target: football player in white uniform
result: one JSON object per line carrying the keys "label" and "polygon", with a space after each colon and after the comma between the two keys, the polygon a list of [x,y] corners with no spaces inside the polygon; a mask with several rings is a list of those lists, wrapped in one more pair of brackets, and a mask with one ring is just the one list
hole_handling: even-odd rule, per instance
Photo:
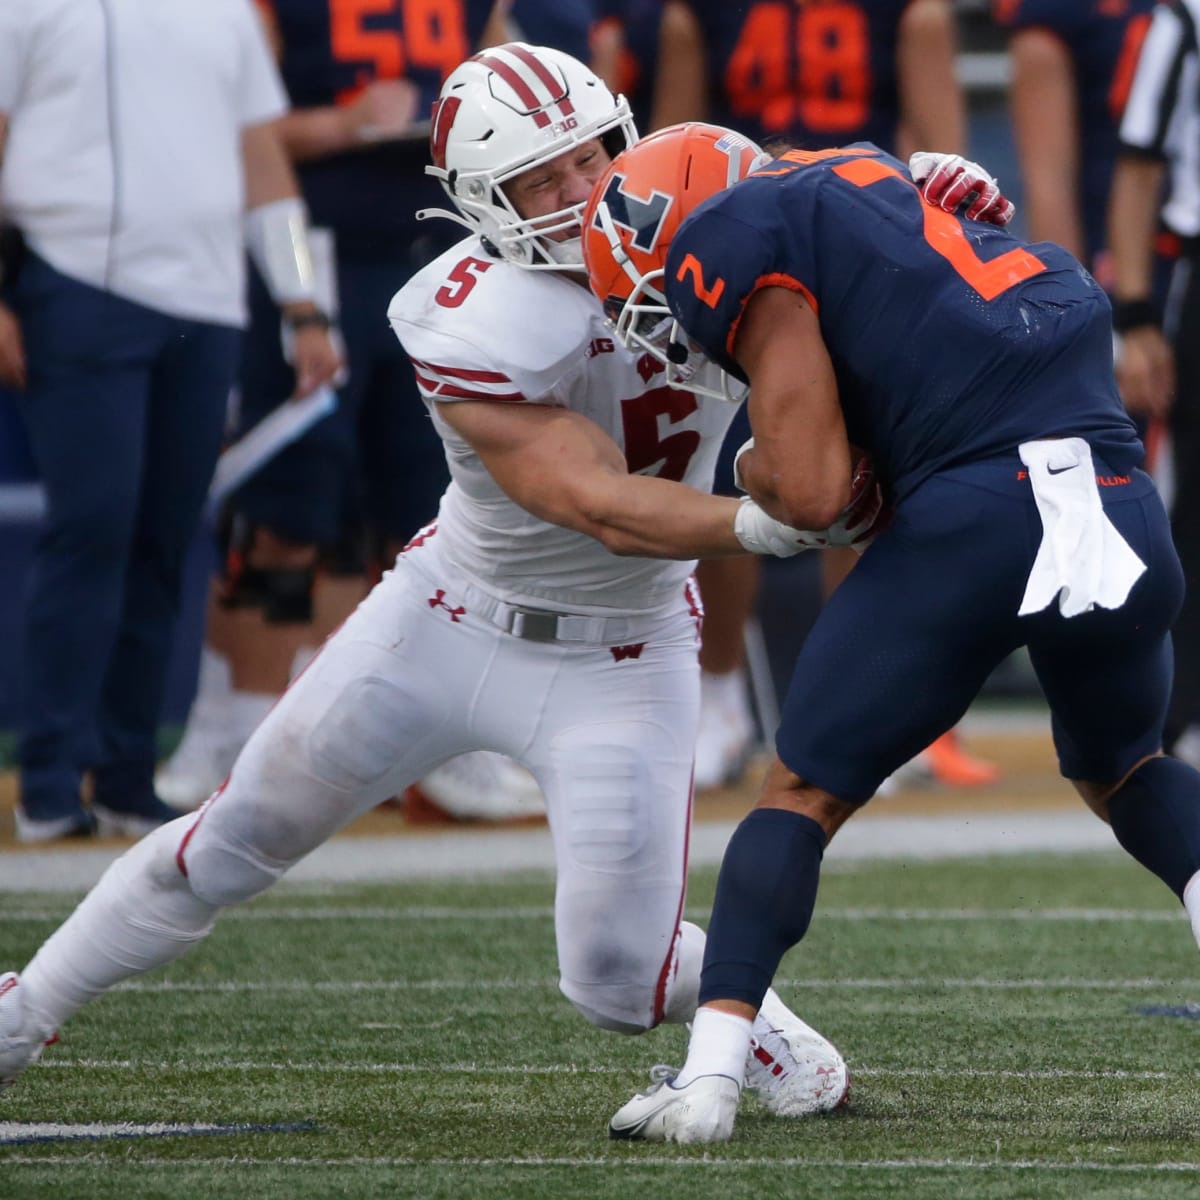
{"label": "football player in white uniform", "polygon": [[[561,990],[591,1023],[627,1034],[690,1018],[695,1008],[704,934],[682,920],[697,708],[699,602],[689,578],[696,557],[750,551],[786,555],[830,540],[850,542],[869,528],[879,510],[877,489],[867,486],[836,526],[815,536],[776,523],[752,502],[708,494],[717,447],[733,411],[715,372],[704,395],[671,387],[666,353],[627,351],[615,340],[581,273],[578,221],[591,185],[634,134],[627,106],[582,64],[557,51],[514,43],[478,54],[448,77],[431,127],[434,169],[472,235],[407,283],[389,309],[446,448],[452,476],[436,523],[423,530],[257,729],[222,788],[201,809],[155,831],[121,857],[21,973],[0,976],[0,1084],[13,1081],[67,1017],[121,980],[173,960],[207,935],[222,907],[255,897],[349,821],[453,756],[478,748],[507,754],[533,771],[545,794],[557,859],[555,921]],[[848,1094],[847,1068],[837,1050],[768,992],[747,1066],[747,1082],[776,1114],[799,1115],[836,1108]],[[653,205],[631,200],[638,222],[653,222]],[[730,153],[755,152],[742,141]]]}

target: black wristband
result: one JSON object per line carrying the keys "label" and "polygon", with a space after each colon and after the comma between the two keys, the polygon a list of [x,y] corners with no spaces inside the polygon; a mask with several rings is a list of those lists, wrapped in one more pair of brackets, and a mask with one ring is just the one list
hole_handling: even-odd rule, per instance
{"label": "black wristband", "polygon": [[332,324],[331,318],[321,310],[313,310],[291,317],[286,318],[289,328],[293,331],[298,331],[304,328],[313,326],[328,330]]}
{"label": "black wristband", "polygon": [[1149,299],[1139,299],[1135,300],[1113,300],[1112,305],[1114,329],[1119,333],[1123,333],[1131,329],[1144,326],[1159,327],[1160,321],[1154,303]]}

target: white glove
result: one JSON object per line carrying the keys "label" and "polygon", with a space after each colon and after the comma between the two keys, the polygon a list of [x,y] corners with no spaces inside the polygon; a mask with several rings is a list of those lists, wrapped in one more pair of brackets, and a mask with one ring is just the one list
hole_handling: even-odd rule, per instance
{"label": "white glove", "polygon": [[734,532],[743,548],[752,553],[786,558],[806,550],[820,548],[828,543],[821,540],[823,535],[796,529],[771,517],[750,498],[746,497],[741,500],[735,519]]}
{"label": "white glove", "polygon": [[966,201],[967,205],[963,213],[967,218],[1002,226],[1010,222],[1015,212],[1014,204],[1001,194],[997,180],[981,166],[960,156],[921,151],[914,153],[909,160],[909,171],[926,203],[953,213]]}
{"label": "white glove", "polygon": [[740,467],[742,455],[755,446],[755,438],[752,436],[745,441],[735,454],[733,465],[733,481],[735,486],[739,491],[746,492],[747,490],[743,482]]}

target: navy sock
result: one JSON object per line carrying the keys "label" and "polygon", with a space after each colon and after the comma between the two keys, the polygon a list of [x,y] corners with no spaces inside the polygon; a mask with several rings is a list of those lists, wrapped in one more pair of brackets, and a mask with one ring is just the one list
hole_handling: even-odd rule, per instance
{"label": "navy sock", "polygon": [[820,865],[826,841],[822,827],[810,817],[782,809],[761,808],[753,810],[736,828],[723,857],[705,951],[699,998],[701,1003],[717,999],[737,1000],[759,1007],[784,954],[803,938],[811,919],[817,893]]}
{"label": "navy sock", "polygon": [[1137,861],[1165,882],[1182,901],[1184,886],[1200,867],[1200,773],[1184,762],[1168,757],[1157,757],[1143,763],[1111,798],[1108,806],[1111,825],[1119,843]]}

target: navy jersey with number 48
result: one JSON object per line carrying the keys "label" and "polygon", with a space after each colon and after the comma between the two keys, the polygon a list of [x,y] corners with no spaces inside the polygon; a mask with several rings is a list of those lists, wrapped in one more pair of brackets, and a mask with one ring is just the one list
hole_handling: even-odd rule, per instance
{"label": "navy jersey with number 48", "polygon": [[867,140],[894,149],[901,110],[896,61],[900,22],[912,0],[756,0],[744,5],[721,0],[687,0],[703,33],[707,55],[711,119],[717,124],[729,126],[760,142],[779,136],[805,148],[820,148]]}
{"label": "navy jersey with number 48", "polygon": [[867,449],[898,500],[934,472],[956,463],[1001,454],[1034,437],[1085,436],[1114,470],[1132,468],[1142,453],[1111,376],[1111,310],[1103,291],[1071,255],[1049,242],[1027,246],[1000,228],[951,215],[923,203],[904,166],[871,144],[816,152],[793,151],[705,201],[684,220],[669,247],[665,278],[668,303],[684,330],[705,353],[735,375],[744,378],[732,354],[738,321],[751,296],[763,286],[784,286],[803,294],[815,310],[833,363],[850,441]]}

